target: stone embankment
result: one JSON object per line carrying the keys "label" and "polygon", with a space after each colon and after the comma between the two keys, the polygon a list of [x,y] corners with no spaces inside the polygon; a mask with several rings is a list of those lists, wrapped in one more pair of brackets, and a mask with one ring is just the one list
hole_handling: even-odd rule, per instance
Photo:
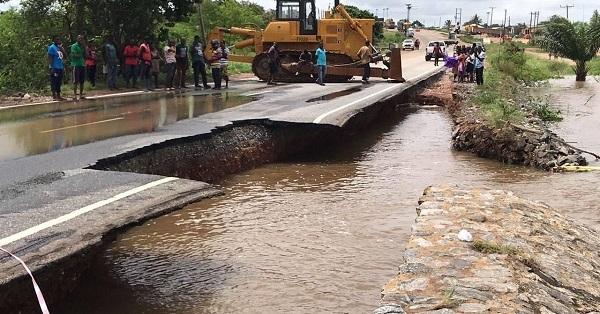
{"label": "stone embankment", "polygon": [[563,166],[583,166],[588,164],[581,151],[571,146],[550,130],[550,126],[535,115],[535,109],[526,103],[522,103],[522,112],[527,118],[527,122],[522,125],[518,125],[508,122],[500,127],[494,126],[480,109],[467,101],[468,96],[472,91],[473,86],[461,84],[453,85],[450,80],[443,79],[417,96],[416,101],[423,103],[433,103],[445,106],[454,120],[454,125],[452,133],[452,145],[456,150],[471,152],[480,157],[496,160],[511,164],[530,166],[545,170]]}
{"label": "stone embankment", "polygon": [[[509,192],[498,190],[468,190],[443,186],[427,188],[418,203],[416,224],[412,228],[410,241],[404,254],[404,263],[399,267],[400,273],[385,285],[382,291],[381,305],[374,314],[407,313],[545,313],[573,314],[578,313],[600,314],[600,234],[568,218],[558,211],[542,203],[522,199]],[[458,235],[464,229],[472,235],[472,241],[460,240]]]}
{"label": "stone embankment", "polygon": [[528,131],[521,128],[509,125],[505,128],[499,129],[479,120],[464,116],[455,118],[455,125],[452,132],[452,144],[455,149],[461,151],[468,151],[476,154],[477,156],[501,161],[505,163],[530,166],[546,170],[561,166],[585,166],[587,162],[580,152],[565,144],[563,140],[549,130],[539,131],[532,129]]}

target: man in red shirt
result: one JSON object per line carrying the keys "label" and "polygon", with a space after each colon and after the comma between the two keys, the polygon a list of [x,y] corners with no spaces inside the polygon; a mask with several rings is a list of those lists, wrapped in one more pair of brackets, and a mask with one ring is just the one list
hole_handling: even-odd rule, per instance
{"label": "man in red shirt", "polygon": [[87,46],[86,47],[86,70],[88,78],[88,80],[93,88],[94,86],[95,88],[96,66],[96,51],[93,46],[94,40],[90,39]]}
{"label": "man in red shirt", "polygon": [[150,82],[151,74],[152,61],[152,57],[150,49],[150,37],[145,37],[143,42],[139,49],[141,62],[140,67],[140,72],[141,84],[144,92],[148,92],[148,91],[152,90]]}
{"label": "man in red shirt", "polygon": [[135,39],[131,39],[128,46],[125,47],[124,52],[125,61],[124,74],[124,79],[128,88],[131,80],[134,88],[136,88],[138,69],[139,60],[138,59],[139,53],[139,49],[136,45]]}

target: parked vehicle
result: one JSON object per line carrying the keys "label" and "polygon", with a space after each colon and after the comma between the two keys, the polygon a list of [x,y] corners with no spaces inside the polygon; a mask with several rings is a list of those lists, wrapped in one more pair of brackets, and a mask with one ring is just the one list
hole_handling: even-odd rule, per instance
{"label": "parked vehicle", "polygon": [[458,45],[459,42],[457,38],[456,37],[456,33],[452,32],[450,33],[449,34],[448,39],[443,41],[447,44],[445,45]]}
{"label": "parked vehicle", "polygon": [[443,54],[445,55],[446,53],[446,45],[444,41],[430,41],[427,46],[426,49],[425,61],[429,61],[434,57],[433,55],[433,51],[436,43],[438,43],[440,47]]}
{"label": "parked vehicle", "polygon": [[410,37],[414,37],[414,34],[415,32],[413,28],[408,28],[407,32],[407,36]]}
{"label": "parked vehicle", "polygon": [[415,50],[415,42],[411,39],[407,39],[403,41],[402,46],[402,50],[408,50],[406,49]]}

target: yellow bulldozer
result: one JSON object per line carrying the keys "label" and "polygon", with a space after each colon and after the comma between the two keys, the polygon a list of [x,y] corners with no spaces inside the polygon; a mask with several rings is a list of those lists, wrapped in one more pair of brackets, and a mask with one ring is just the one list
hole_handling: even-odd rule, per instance
{"label": "yellow bulldozer", "polygon": [[[255,56],[236,55],[234,50],[229,54],[228,61],[251,63],[253,73],[262,80],[267,80],[269,71],[267,50],[277,41],[281,64],[280,70],[276,77],[276,81],[285,82],[314,82],[313,74],[317,73],[316,67],[298,67],[299,55],[306,49],[313,53],[322,42],[327,53],[327,74],[325,78],[325,82],[345,82],[353,77],[362,75],[362,70],[357,53],[367,40],[373,43],[373,27],[375,23],[375,19],[354,19],[348,14],[343,5],[336,0],[333,11],[326,11],[323,19],[316,19],[315,0],[276,0],[276,18],[269,23],[264,30],[257,26],[233,27],[229,29],[217,27],[209,34],[209,43],[215,40],[223,40],[224,34],[235,34],[247,38],[234,44],[231,49],[241,49],[248,47],[254,47]],[[403,83],[401,67],[400,49],[393,47],[387,56],[383,56],[372,46],[374,54],[373,62],[383,61],[387,68],[372,68],[371,77],[390,78]],[[211,55],[210,44],[206,51],[207,57]]]}

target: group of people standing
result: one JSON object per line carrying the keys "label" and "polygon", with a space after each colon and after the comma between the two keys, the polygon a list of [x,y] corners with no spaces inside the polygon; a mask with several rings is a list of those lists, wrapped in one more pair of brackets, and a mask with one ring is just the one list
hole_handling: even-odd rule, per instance
{"label": "group of people standing", "polygon": [[457,45],[455,48],[454,59],[452,63],[452,69],[454,81],[463,82],[467,82],[473,83],[474,81],[479,85],[483,85],[483,76],[484,64],[486,56],[484,49],[474,43],[472,46],[467,47],[464,45]]}
{"label": "group of people standing", "polygon": [[[149,37],[145,37],[140,45],[133,38],[120,54],[115,41],[113,37],[108,37],[101,50],[103,65],[103,70],[109,90],[118,90],[117,81],[118,76],[122,75],[127,87],[136,87],[139,77],[143,91],[150,91],[158,88],[158,80],[160,73],[160,63],[163,62],[165,67],[165,90],[186,88],[186,73],[191,61],[194,77],[195,87],[212,88],[208,84],[206,69],[207,64],[211,67],[214,84],[213,89],[221,89],[221,82],[225,79],[225,88],[228,88],[229,78],[227,71],[229,50],[224,41],[214,40],[211,44],[211,56],[205,56],[205,48],[200,40],[200,36],[195,36],[192,45],[186,46],[186,38],[181,38],[179,45],[175,45],[175,40],[169,39],[161,54],[159,50]],[[85,99],[83,92],[86,76],[93,88],[96,84],[96,69],[99,60],[94,45],[94,40],[90,39],[86,45],[83,35],[79,35],[76,42],[70,47],[70,63],[74,88],[74,99],[78,98],[77,88],[79,87],[79,99]],[[53,43],[47,50],[49,64],[51,89],[54,100],[65,100],[61,94],[61,87],[64,76],[65,60],[67,55],[59,36],[53,36]],[[154,77],[154,88],[151,81]]]}

